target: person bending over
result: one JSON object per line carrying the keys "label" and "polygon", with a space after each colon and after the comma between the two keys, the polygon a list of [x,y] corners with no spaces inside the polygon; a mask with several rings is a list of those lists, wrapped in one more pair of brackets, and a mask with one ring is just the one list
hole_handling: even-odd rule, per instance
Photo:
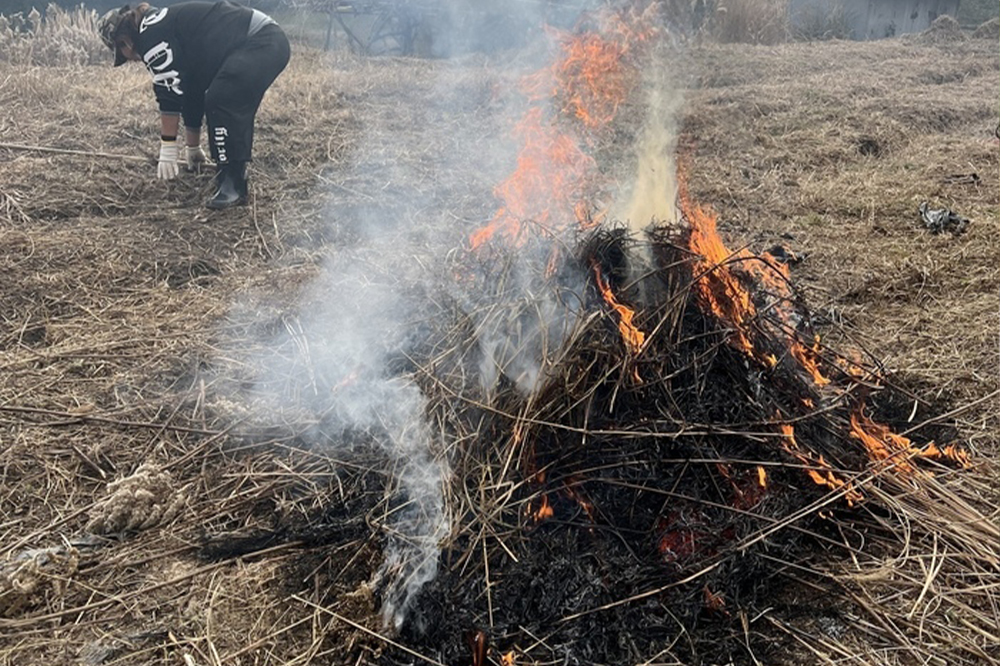
{"label": "person bending over", "polygon": [[265,92],[289,62],[290,48],[286,35],[274,20],[262,12],[226,1],[212,2],[198,0],[157,8],[145,2],[112,10],[101,17],[97,26],[104,44],[113,51],[116,67],[128,61],[142,61],[150,73],[161,116],[161,140],[157,174],[160,179],[173,179],[179,174],[180,150],[177,139],[182,120],[185,130],[185,159],[188,169],[196,170],[206,161],[200,145],[203,120],[207,120],[211,156],[217,166],[216,191],[206,204],[211,209],[221,209],[247,203],[246,163],[251,160],[255,116]]}

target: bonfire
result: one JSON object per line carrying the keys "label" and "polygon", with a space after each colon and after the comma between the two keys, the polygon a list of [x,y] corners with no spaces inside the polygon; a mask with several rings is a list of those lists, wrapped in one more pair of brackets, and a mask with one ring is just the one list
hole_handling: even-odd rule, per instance
{"label": "bonfire", "polygon": [[[717,231],[715,214],[690,199],[683,166],[662,151],[636,169],[658,172],[661,201],[643,226],[613,222],[611,209],[593,204],[614,196],[590,151],[614,125],[618,109],[650,83],[642,75],[659,37],[645,15],[602,15],[573,34],[552,33],[560,54],[554,65],[524,79],[523,91],[532,103],[515,133],[523,143],[516,171],[495,190],[501,205],[490,223],[473,234],[462,270],[487,298],[478,335],[502,332],[507,347],[492,356],[482,394],[471,394],[468,370],[446,374],[420,366],[433,409],[464,444],[449,499],[461,522],[443,550],[443,571],[416,595],[398,629],[407,644],[446,663],[471,657],[472,663],[628,663],[659,659],[718,663],[766,656],[766,646],[751,646],[747,618],[783,601],[782,587],[791,577],[818,592],[816,602],[839,613],[830,585],[838,560],[881,553],[916,533],[964,554],[962,566],[983,576],[997,564],[997,530],[975,507],[937,479],[939,474],[973,467],[970,456],[945,428],[911,427],[899,433],[885,422],[901,419],[901,398],[874,362],[851,350],[829,349],[814,330],[809,309],[794,287],[788,253],[728,249]],[[462,321],[439,333],[437,367],[457,367],[479,343]],[[635,188],[632,196],[649,196],[648,188]]]}

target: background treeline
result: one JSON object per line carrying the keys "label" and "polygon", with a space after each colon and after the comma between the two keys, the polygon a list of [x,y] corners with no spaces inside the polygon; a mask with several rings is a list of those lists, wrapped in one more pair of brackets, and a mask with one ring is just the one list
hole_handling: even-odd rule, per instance
{"label": "background treeline", "polygon": [[[492,53],[524,44],[542,23],[569,28],[578,15],[574,7],[593,6],[602,0],[412,0],[374,0],[358,0],[359,14],[329,11],[341,4],[336,0],[236,0],[267,12],[279,21],[294,41],[325,49],[346,49],[370,55],[413,55],[425,57],[445,57],[473,52]],[[851,38],[852,31],[842,6],[833,0],[827,8],[791,19],[788,0],[658,0],[671,29],[680,34],[718,43],[776,44],[789,42]],[[85,4],[72,0],[0,0],[0,62],[35,65],[89,65],[107,62],[109,55],[96,37],[97,19],[103,12],[122,5],[126,0],[91,0]],[[994,38],[999,31],[1000,4],[995,0],[962,0],[956,21],[967,30],[981,26],[971,36]],[[183,0],[151,0],[157,7],[173,4]]]}
{"label": "background treeline", "polygon": [[[968,26],[978,24],[993,18],[1000,17],[1000,4],[995,0],[961,0],[957,18],[961,24]],[[264,11],[276,12],[291,11],[306,4],[300,0],[237,0],[244,4],[258,8]],[[37,0],[0,0],[0,14],[9,14],[30,11],[33,7],[42,12],[49,3]],[[125,4],[125,0],[94,0],[85,3],[87,7],[92,8],[100,12]],[[67,9],[75,8],[82,3],[69,0],[57,0],[52,3]],[[160,6],[172,4],[180,0],[161,0],[151,3]]]}
{"label": "background treeline", "polygon": [[1000,4],[995,0],[961,0],[957,18],[962,25],[977,25],[991,19],[1000,17]]}
{"label": "background treeline", "polygon": [[[140,0],[94,0],[83,3],[79,1],[65,0],[55,0],[51,2],[44,0],[0,0],[0,14],[8,15],[19,12],[29,12],[33,7],[42,13],[50,3],[71,11],[82,4],[101,13],[109,9],[121,6],[128,3],[137,4]],[[293,4],[283,0],[237,0],[241,4],[256,7],[266,11],[274,11]],[[164,6],[172,4],[181,0],[145,0],[156,6]]]}

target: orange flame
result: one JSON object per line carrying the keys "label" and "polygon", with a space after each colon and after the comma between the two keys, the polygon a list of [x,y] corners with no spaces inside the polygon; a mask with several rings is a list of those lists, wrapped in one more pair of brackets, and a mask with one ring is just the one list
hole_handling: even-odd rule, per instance
{"label": "orange flame", "polygon": [[540,108],[531,108],[518,125],[514,133],[523,143],[517,162],[517,169],[494,192],[503,203],[490,224],[474,233],[469,240],[473,248],[477,248],[498,233],[502,233],[511,244],[520,244],[523,223],[530,221],[549,229],[558,230],[579,219],[577,210],[585,210],[585,206],[581,208],[590,175],[596,166],[594,160],[584,152],[573,138],[551,126]]}
{"label": "orange flame", "polygon": [[733,491],[733,504],[736,508],[747,510],[758,504],[764,496],[767,488],[767,475],[765,469],[761,466],[756,466],[755,473],[748,478],[743,474],[735,475],[728,463],[718,462],[715,466],[718,471],[729,483]]}
{"label": "orange flame", "polygon": [[796,340],[792,340],[789,349],[791,354],[812,377],[816,385],[823,386],[829,384],[831,380],[822,373],[819,368],[820,349],[820,338],[817,334],[814,339],[814,343],[810,348],[803,345]]}
{"label": "orange flame", "polygon": [[947,445],[942,448],[938,447],[934,442],[930,442],[920,453],[922,457],[943,462],[950,462],[956,464],[962,469],[971,469],[973,465],[971,457],[969,453],[961,448],[955,443]]}
{"label": "orange flame", "polygon": [[768,479],[766,469],[762,466],[757,466],[756,469],[758,477],[757,481],[760,488],[767,488],[768,484]]}
{"label": "orange flame", "polygon": [[[766,253],[759,257],[744,249],[732,253],[723,243],[717,231],[715,216],[689,201],[683,172],[679,178],[681,210],[690,224],[689,247],[695,255],[694,268],[696,294],[705,309],[734,328],[731,344],[766,367],[775,367],[777,359],[754,343],[770,336],[784,341],[790,355],[820,388],[831,381],[821,370],[821,348],[819,336],[815,336],[811,345],[803,344],[796,335],[790,306],[792,293],[788,283],[788,269]],[[915,448],[908,438],[894,433],[887,427],[872,421],[859,408],[851,417],[851,436],[861,441],[872,461],[893,465],[896,472],[908,477],[927,473],[916,469],[910,459],[921,458],[949,462],[966,469],[972,465],[970,455],[954,444],[941,448],[932,443],[921,449]],[[810,466],[809,475],[818,484],[835,489],[842,488],[846,483],[837,477],[824,459],[813,460],[796,444],[791,425],[783,425],[785,449]],[[768,311],[777,315],[779,325],[757,320],[758,312],[750,291],[740,278],[744,274],[761,285],[776,302]],[[837,358],[836,363],[847,373],[857,379],[867,374],[860,364]],[[861,500],[861,494],[850,488],[845,496],[849,504]],[[813,399],[807,397],[802,400],[805,407],[814,408]]]}
{"label": "orange flame", "polygon": [[909,461],[913,458],[922,458],[955,464],[960,468],[967,469],[973,467],[970,455],[956,444],[951,444],[941,448],[931,441],[922,449],[915,447],[909,438],[893,432],[889,427],[872,421],[863,411],[863,407],[859,407],[851,416],[851,436],[861,441],[873,461],[890,463],[904,476],[926,475],[930,473],[915,468]]}
{"label": "orange flame", "polygon": [[[470,244],[474,250],[499,234],[512,244],[523,243],[523,225],[530,222],[536,223],[549,233],[557,233],[575,223],[588,226],[594,218],[585,197],[594,190],[597,171],[595,160],[585,151],[586,135],[581,140],[571,127],[560,127],[559,116],[572,119],[585,133],[599,130],[612,121],[637,81],[637,70],[626,57],[635,42],[646,40],[646,35],[619,17],[609,15],[604,17],[600,32],[568,33],[549,28],[548,32],[558,46],[559,56],[554,64],[522,79],[520,87],[531,106],[513,132],[521,144],[516,169],[494,192],[502,204],[489,224],[472,234]],[[548,111],[554,104],[560,110],[556,115]]]}
{"label": "orange flame", "polygon": [[844,498],[850,507],[864,498],[859,492],[837,476],[827,461],[820,455],[818,459],[813,459],[803,451],[794,436],[794,427],[790,424],[785,423],[780,425],[784,437],[782,443],[786,451],[808,466],[807,473],[816,484],[827,487],[833,490],[844,490]]}
{"label": "orange flame", "polygon": [[553,516],[554,514],[554,510],[549,501],[547,494],[541,494],[541,505],[533,511],[529,503],[528,512],[536,523],[541,522]]}
{"label": "orange flame", "polygon": [[632,323],[635,315],[635,311],[619,303],[602,274],[599,265],[595,262],[593,266],[597,285],[604,299],[608,304],[620,317],[618,327],[627,349],[634,355],[639,353],[645,340],[645,334]]}
{"label": "orange flame", "polygon": [[880,462],[889,461],[895,464],[896,469],[905,476],[910,476],[918,472],[909,461],[912,456],[919,455],[919,451],[912,447],[909,439],[894,433],[886,426],[874,422],[863,413],[863,409],[859,408],[851,416],[851,436],[861,441],[873,461]]}
{"label": "orange flame", "polygon": [[782,340],[789,353],[810,376],[817,386],[825,386],[831,382],[820,370],[820,350],[819,337],[814,338],[812,346],[806,346],[797,338],[790,304],[792,295],[788,280],[788,268],[766,253],[758,256],[745,249],[734,252],[727,248],[718,233],[715,215],[690,202],[684,174],[680,173],[678,178],[681,209],[690,226],[689,247],[695,256],[693,270],[697,280],[695,286],[697,296],[707,310],[734,329],[731,340],[734,346],[766,367],[773,368],[779,362],[775,356],[754,343],[754,339],[766,324],[758,321],[758,312],[748,288],[738,276],[742,273],[759,283],[776,302],[767,311],[776,315],[780,323],[768,325],[767,330],[776,338]]}
{"label": "orange flame", "polygon": [[843,371],[856,379],[863,379],[872,374],[877,379],[877,373],[873,371],[866,369],[860,354],[855,351],[850,359],[838,356],[835,360],[837,364]]}
{"label": "orange flame", "polygon": [[763,362],[763,358],[755,349],[748,335],[750,324],[757,314],[748,290],[742,286],[727,265],[729,260],[749,257],[750,253],[744,250],[734,254],[725,247],[716,229],[716,218],[698,206],[688,204],[686,196],[682,196],[682,210],[691,226],[689,241],[690,248],[695,255],[694,270],[699,278],[695,287],[700,299],[715,316],[735,327],[733,344],[743,352]]}
{"label": "orange flame", "polygon": [[585,127],[593,129],[602,127],[615,118],[620,105],[626,98],[631,87],[634,71],[626,65],[623,56],[628,52],[630,35],[618,32],[619,39],[612,39],[593,33],[589,33],[576,37],[564,33],[559,35],[565,56],[553,68],[555,86],[552,97],[564,99],[564,112],[578,119]]}

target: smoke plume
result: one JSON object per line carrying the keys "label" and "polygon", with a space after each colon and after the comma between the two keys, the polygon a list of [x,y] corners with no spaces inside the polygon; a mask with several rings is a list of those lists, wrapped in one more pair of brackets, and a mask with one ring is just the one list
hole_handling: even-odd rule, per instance
{"label": "smoke plume", "polygon": [[[451,19],[447,44],[473,52],[483,34],[491,40],[483,52],[536,33],[540,40],[491,60],[479,71],[466,62],[412,61],[404,68],[389,62],[350,60],[343,76],[384,77],[372,85],[379,90],[406,91],[408,104],[389,104],[374,95],[358,113],[361,130],[348,161],[330,166],[323,176],[334,185],[329,195],[330,242],[318,273],[296,307],[284,315],[284,331],[268,342],[272,352],[254,390],[274,413],[309,412],[318,420],[315,445],[348,450],[359,445],[373,447],[382,452],[390,473],[384,525],[384,561],[375,578],[382,592],[384,624],[400,629],[420,589],[437,575],[439,552],[451,530],[446,500],[451,442],[429,422],[430,405],[419,384],[420,372],[414,361],[431,346],[446,299],[474,329],[468,384],[457,388],[485,398],[504,380],[527,396],[537,389],[578,321],[585,277],[564,270],[555,290],[545,265],[552,260],[551,246],[518,249],[491,261],[455,261],[456,254],[468,253],[469,234],[496,217],[500,205],[492,190],[515,165],[518,146],[508,138],[526,108],[516,86],[521,76],[548,64],[552,43],[540,26],[552,17],[538,13],[541,4],[509,0],[500,7],[515,32],[502,37],[476,23],[470,29],[464,3],[446,3]],[[672,114],[679,101],[665,93],[664,80],[649,81],[650,116],[636,152],[636,179],[628,200],[618,204],[621,217],[637,225],[673,218]],[[557,19],[565,29],[574,22],[564,4]],[[431,76],[414,81],[404,78],[418,66]],[[571,236],[549,239],[570,247]],[[543,115],[554,119],[559,111],[544,107]],[[588,3],[582,3],[569,12],[578,16]],[[526,23],[539,28],[536,32],[521,30]],[[517,72],[502,71],[504,62]]]}

